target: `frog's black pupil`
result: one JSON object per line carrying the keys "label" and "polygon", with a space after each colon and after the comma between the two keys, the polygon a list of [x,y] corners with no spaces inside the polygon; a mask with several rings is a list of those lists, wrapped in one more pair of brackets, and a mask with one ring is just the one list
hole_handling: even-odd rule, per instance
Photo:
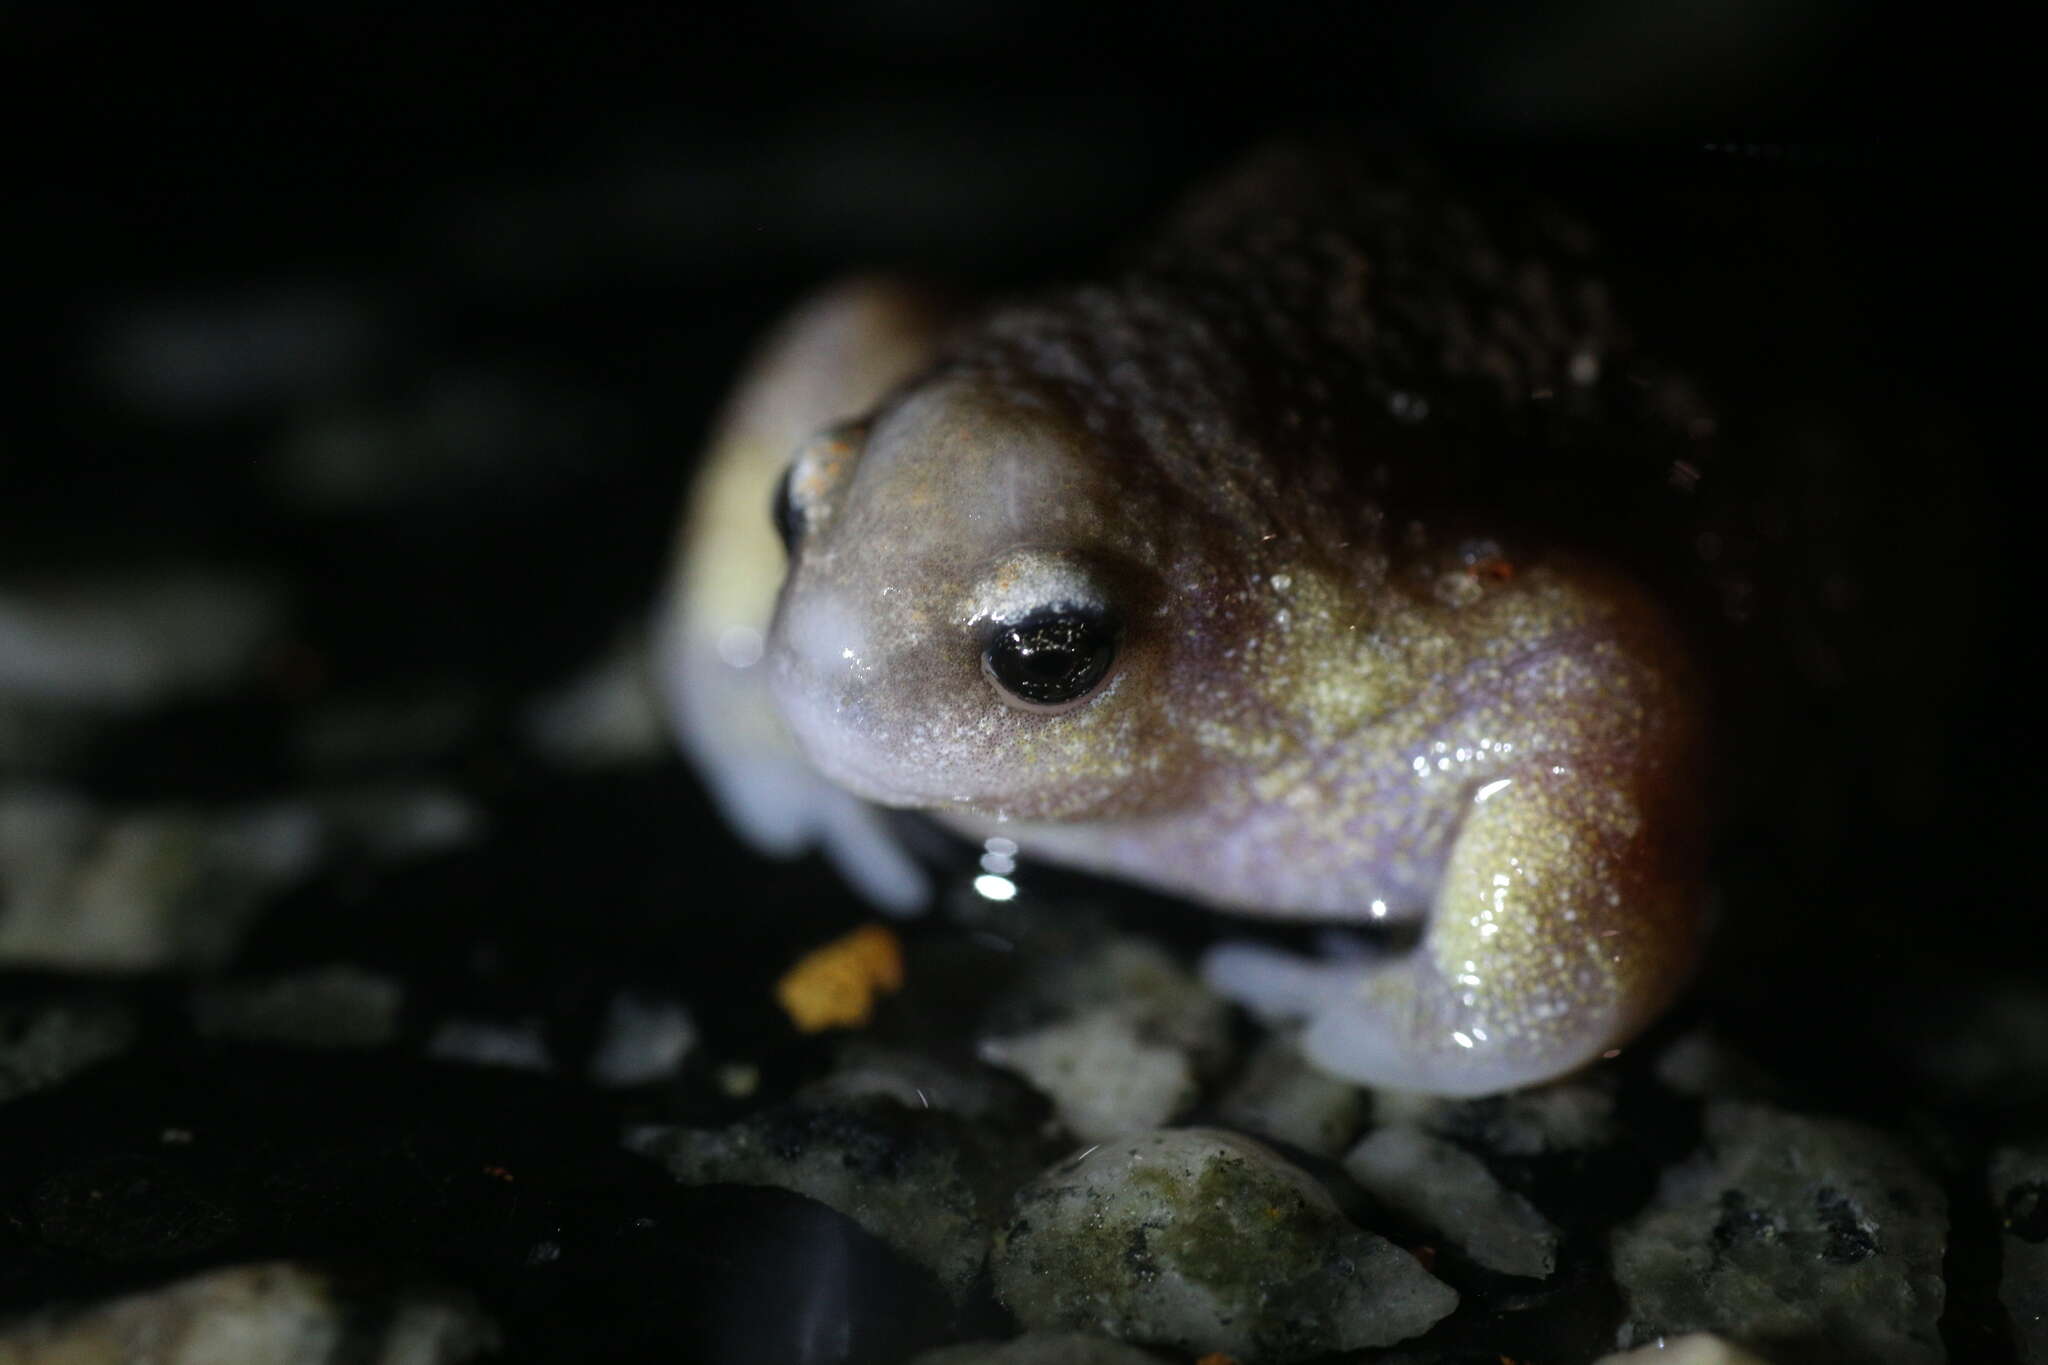
{"label": "frog's black pupil", "polygon": [[793,500],[793,481],[796,467],[793,463],[783,474],[777,483],[771,506],[772,521],[786,552],[793,554],[802,528],[802,520]]}
{"label": "frog's black pupil", "polygon": [[1004,628],[990,641],[985,654],[986,669],[999,687],[1022,700],[1039,705],[1057,705],[1084,697],[1105,675],[1115,654],[1116,634],[1113,624],[1101,613],[1073,608],[1037,613],[1023,621]]}

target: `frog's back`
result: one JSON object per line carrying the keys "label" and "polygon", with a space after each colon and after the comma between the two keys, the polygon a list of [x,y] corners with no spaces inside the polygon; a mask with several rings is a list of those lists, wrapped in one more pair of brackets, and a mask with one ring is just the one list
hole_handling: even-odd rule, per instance
{"label": "frog's back", "polygon": [[1561,517],[1598,529],[1584,511],[1588,485],[1608,495],[1658,486],[1714,428],[1712,413],[1686,380],[1639,353],[1601,275],[1590,234],[1561,210],[1519,191],[1477,195],[1407,148],[1352,139],[1269,149],[1191,199],[1155,237],[1104,278],[997,310],[953,347],[946,364],[1026,393],[1050,394],[1123,457],[1151,461],[1173,485],[1263,535],[1338,497],[1375,506],[1397,530],[1416,518],[1502,516],[1554,532]]}
{"label": "frog's back", "polygon": [[[1268,148],[1189,198],[1160,231],[1098,279],[997,308],[956,340],[940,364],[1037,400],[1047,395],[1097,435],[1112,458],[1138,461],[1245,537],[1337,538],[1384,573],[1477,532],[1523,554],[1564,547],[1605,557],[1663,596],[1698,640],[1739,731],[1811,724],[1814,702],[1831,709],[1847,748],[1876,715],[1924,755],[1941,745],[1939,698],[1963,678],[1972,565],[1966,443],[1939,407],[1867,368],[1839,365],[1856,324],[1835,313],[1825,274],[1829,226],[1813,231],[1813,205],[1796,192],[1757,211],[1771,247],[1700,259],[1701,234],[1672,231],[1670,247],[1633,241],[1624,267],[1594,225],[1522,172],[1470,174],[1398,140],[1341,136]],[[1890,644],[1902,614],[1924,631],[1926,665],[1902,679]],[[1770,310],[1715,297],[1715,280],[1737,279]],[[1806,746],[1817,772],[1841,757]],[[1933,789],[1920,765],[1900,785]]]}

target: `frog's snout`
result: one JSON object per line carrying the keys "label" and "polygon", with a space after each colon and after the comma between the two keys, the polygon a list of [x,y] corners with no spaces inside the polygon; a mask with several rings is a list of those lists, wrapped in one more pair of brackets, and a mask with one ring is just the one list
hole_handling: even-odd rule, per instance
{"label": "frog's snout", "polygon": [[780,714],[806,758],[832,780],[866,798],[890,805],[918,804],[922,798],[889,741],[891,704],[886,684],[891,674],[855,606],[836,593],[817,592],[790,599],[776,624],[771,643],[771,685]]}
{"label": "frog's snout", "polygon": [[793,597],[776,623],[774,643],[778,659],[777,685],[796,691],[794,698],[785,691],[784,704],[819,691],[835,691],[860,682],[864,674],[872,674],[871,648],[860,611],[836,592],[816,591]]}

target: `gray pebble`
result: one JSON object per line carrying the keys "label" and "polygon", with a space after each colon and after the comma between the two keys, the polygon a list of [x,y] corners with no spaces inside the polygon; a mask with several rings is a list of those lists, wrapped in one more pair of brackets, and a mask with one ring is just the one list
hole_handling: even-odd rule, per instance
{"label": "gray pebble", "polygon": [[1228,1066],[1233,1054],[1230,1005],[1156,943],[1135,937],[1116,937],[1071,955],[1061,955],[1044,960],[1024,983],[992,1009],[984,1036],[1006,1036],[1105,1011],[1128,1021],[1135,1033],[1146,1041],[1184,1053],[1197,1076],[1216,1077]]}
{"label": "gray pebble", "polygon": [[1229,1006],[1155,943],[1123,936],[1104,940],[1075,955],[1048,957],[990,1009],[978,1046],[981,1060],[1016,1073],[1052,1101],[1062,1123],[1075,1138],[1085,1141],[1163,1124],[1183,1113],[1197,1098],[1202,1080],[1222,1073],[1233,1054]]}
{"label": "gray pebble", "polygon": [[657,762],[671,753],[671,741],[652,679],[645,640],[629,635],[582,674],[527,707],[522,724],[528,744],[547,759],[568,768],[589,769]]}
{"label": "gray pebble", "polygon": [[681,1001],[623,990],[614,996],[608,1007],[601,1037],[590,1063],[591,1077],[603,1086],[628,1087],[652,1083],[674,1075],[697,1044],[697,1028]]}
{"label": "gray pebble", "polygon": [[504,1021],[454,1017],[440,1024],[426,1042],[426,1054],[434,1059],[471,1065],[547,1072],[553,1064],[542,1023],[536,1019]]}
{"label": "gray pebble", "polygon": [[404,992],[400,983],[390,977],[339,963],[333,966],[250,981],[219,984],[203,989],[194,1000],[194,1026],[202,1036],[317,1048],[366,1048],[388,1045],[397,1037]]}
{"label": "gray pebble", "polygon": [[1356,1145],[1343,1159],[1344,1170],[1374,1197],[1437,1231],[1481,1265],[1506,1274],[1542,1278],[1555,1270],[1559,1234],[1546,1218],[1520,1196],[1502,1187],[1481,1161],[1447,1141],[1411,1127],[1400,1125],[1379,1128]]}
{"label": "gray pebble", "polygon": [[1420,1334],[1455,1308],[1458,1296],[1396,1246],[1345,1221],[1320,1183],[1253,1140],[1217,1130],[1185,1129],[1134,1134],[1092,1146],[1041,1175],[1017,1194],[1013,1219],[998,1240],[991,1263],[998,1297],[1023,1324],[1034,1329],[1079,1329],[1198,1354],[1221,1351],[1251,1365],[1292,1361],[1328,1352],[1389,1344]]}
{"label": "gray pebble", "polygon": [[652,1127],[628,1135],[627,1146],[661,1162],[676,1180],[690,1185],[728,1183],[772,1186],[802,1194],[836,1210],[935,1275],[949,1293],[963,1296],[979,1274],[1008,1195],[1031,1168],[996,1137],[980,1134],[941,1110],[909,1109],[882,1098],[831,1105],[792,1104],[758,1113],[721,1130]]}
{"label": "gray pebble", "polygon": [[370,1303],[341,1300],[328,1278],[286,1263],[262,1263],[211,1272],[80,1310],[47,1312],[0,1327],[0,1360],[10,1365],[133,1365],[137,1361],[174,1365],[275,1365],[279,1362],[357,1360],[385,1365],[455,1365],[499,1348],[497,1328],[465,1299],[407,1291]]}
{"label": "gray pebble", "polygon": [[1698,1026],[1681,1036],[1660,1054],[1654,1067],[1657,1080],[1682,1095],[1705,1098],[1768,1100],[1779,1098],[1783,1089],[1756,1063],[1739,1053],[1707,1027]]}
{"label": "gray pebble", "polygon": [[49,1003],[0,1004],[0,1103],[60,1083],[99,1062],[121,1054],[133,1044],[138,1030],[131,1012],[111,1003]]}
{"label": "gray pebble", "polygon": [[1593,1365],[1769,1365],[1759,1357],[1715,1335],[1703,1332],[1679,1337],[1665,1338],[1635,1349],[1602,1357]]}
{"label": "gray pebble", "polygon": [[191,695],[217,692],[246,679],[283,624],[282,596],[266,584],[208,569],[171,567],[128,575],[0,584],[0,710],[16,699],[43,700],[69,708],[115,713],[138,710]]}
{"label": "gray pebble", "polygon": [[315,870],[323,849],[323,822],[309,806],[284,804],[223,812],[171,809],[111,811],[63,793],[20,789],[0,795],[0,964],[83,970],[141,970],[214,967],[225,961],[265,899],[297,883]]}
{"label": "gray pebble", "polygon": [[345,696],[321,703],[310,710],[293,737],[298,758],[317,772],[338,773],[397,765],[422,766],[450,755],[472,740],[485,724],[485,703],[474,690],[440,687],[387,696]]}
{"label": "gray pebble", "polygon": [[838,1104],[872,1098],[885,1098],[907,1109],[933,1109],[955,1115],[966,1121],[1012,1132],[1028,1131],[1042,1121],[1044,1105],[1028,1086],[1012,1075],[985,1065],[960,1065],[919,1052],[880,1045],[856,1036],[840,1045],[832,1073],[802,1088],[801,1098],[820,1104]]}
{"label": "gray pebble", "polygon": [[1342,1153],[1365,1125],[1370,1102],[1366,1090],[1317,1070],[1303,1056],[1292,1033],[1276,1032],[1260,1043],[1218,1103],[1218,1117],[1227,1124],[1317,1155],[1334,1157]]}
{"label": "gray pebble", "polygon": [[1187,1053],[1145,1040],[1130,1020],[1112,1010],[1100,1010],[1016,1036],[983,1040],[978,1052],[983,1061],[1017,1074],[1052,1102],[1060,1121],[1072,1136],[1083,1141],[1101,1140],[1119,1133],[1160,1126],[1183,1113],[1198,1096],[1198,1084]]}
{"label": "gray pebble", "polygon": [[971,1342],[927,1352],[914,1358],[909,1365],[1160,1365],[1163,1357],[1112,1339],[1073,1332],[1028,1333],[1006,1342]]}
{"label": "gray pebble", "polygon": [[1945,1200],[1940,1188],[1888,1139],[1856,1123],[1791,1115],[1762,1105],[1720,1100],[1707,1106],[1704,1148],[1690,1160],[1666,1171],[1649,1207],[1612,1237],[1612,1264],[1627,1306],[1621,1346],[1697,1330],[1718,1331],[1752,1350],[1804,1361],[1941,1362],[1945,1356],[1937,1325],[1944,1301]]}
{"label": "gray pebble", "polygon": [[1503,1156],[1535,1156],[1555,1153],[1588,1151],[1610,1146],[1616,1139],[1614,1082],[1606,1075],[1553,1083],[1500,1095],[1461,1099],[1382,1090],[1374,1094],[1374,1112],[1377,1122],[1409,1124]]}
{"label": "gray pebble", "polygon": [[2048,1147],[2007,1148],[1995,1154],[1990,1169],[1990,1194],[2003,1231],[2000,1297],[2010,1319],[2013,1344],[2021,1365],[2048,1365]]}

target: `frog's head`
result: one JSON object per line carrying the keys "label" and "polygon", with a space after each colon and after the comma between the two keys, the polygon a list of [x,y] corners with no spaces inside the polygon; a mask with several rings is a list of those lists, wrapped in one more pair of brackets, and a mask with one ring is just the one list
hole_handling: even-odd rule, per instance
{"label": "frog's head", "polygon": [[963,379],[941,379],[912,390],[868,421],[829,429],[803,444],[776,497],[776,515],[791,557],[769,644],[778,707],[808,758],[834,782],[879,803],[1041,819],[1074,819],[1139,808],[1157,799],[1172,772],[1173,737],[1160,703],[1171,649],[1154,523],[1100,443],[1054,410]]}

